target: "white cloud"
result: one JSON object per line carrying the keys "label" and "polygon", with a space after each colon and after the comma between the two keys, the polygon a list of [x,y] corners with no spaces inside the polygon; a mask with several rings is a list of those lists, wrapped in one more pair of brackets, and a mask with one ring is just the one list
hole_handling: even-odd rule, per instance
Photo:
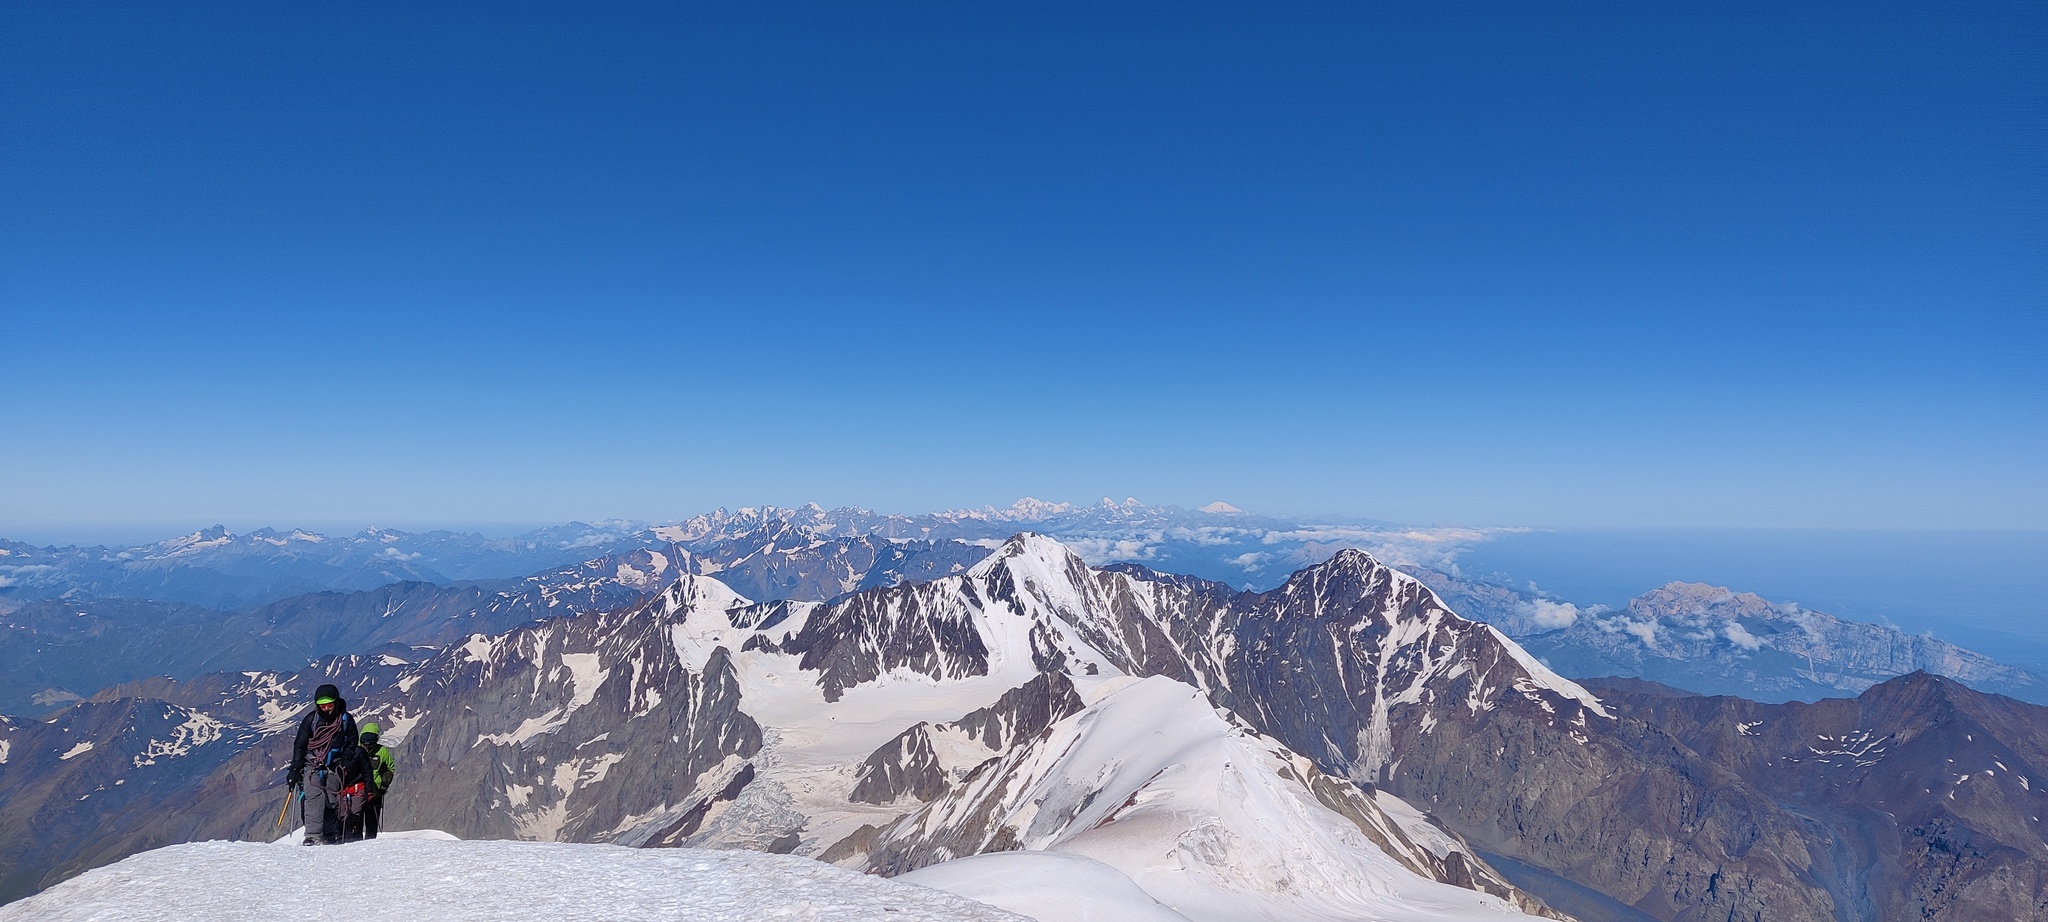
{"label": "white cloud", "polygon": [[1144,541],[1132,539],[1072,538],[1063,542],[1077,555],[1090,565],[1097,566],[1120,561],[1139,561],[1157,559],[1159,548]]}
{"label": "white cloud", "polygon": [[1572,603],[1539,599],[1522,601],[1517,604],[1518,613],[1529,619],[1530,623],[1539,628],[1552,629],[1568,627],[1575,623],[1579,615],[1579,608]]}
{"label": "white cloud", "polygon": [[1165,531],[1164,535],[1202,546],[1221,546],[1230,544],[1250,536],[1253,532],[1240,528],[1212,527],[1193,528],[1178,527]]}
{"label": "white cloud", "polygon": [[1725,628],[1725,633],[1729,641],[1738,647],[1751,651],[1759,650],[1762,645],[1762,641],[1750,632],[1739,622],[1729,621]]}
{"label": "white cloud", "polygon": [[1646,646],[1654,650],[1658,647],[1657,640],[1658,623],[1651,621],[1638,621],[1628,620],[1623,622],[1622,629],[1626,632],[1636,637]]}

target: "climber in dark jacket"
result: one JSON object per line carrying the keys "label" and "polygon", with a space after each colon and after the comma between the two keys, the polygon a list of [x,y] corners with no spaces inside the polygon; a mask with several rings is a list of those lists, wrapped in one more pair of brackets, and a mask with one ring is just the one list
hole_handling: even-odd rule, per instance
{"label": "climber in dark jacket", "polygon": [[356,724],[335,684],[323,684],[316,690],[314,707],[300,720],[287,777],[288,786],[302,792],[302,817],[305,822],[305,845],[341,842],[343,817],[337,816],[336,807],[341,806],[343,789],[362,780],[352,776],[359,773],[362,762]]}

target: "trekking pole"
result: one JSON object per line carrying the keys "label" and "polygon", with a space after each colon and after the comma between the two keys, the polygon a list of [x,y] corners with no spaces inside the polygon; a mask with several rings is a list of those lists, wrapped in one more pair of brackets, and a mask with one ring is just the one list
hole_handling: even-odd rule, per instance
{"label": "trekking pole", "polygon": [[293,801],[294,789],[288,787],[285,800],[281,806],[276,825],[277,829],[281,830],[287,812]]}

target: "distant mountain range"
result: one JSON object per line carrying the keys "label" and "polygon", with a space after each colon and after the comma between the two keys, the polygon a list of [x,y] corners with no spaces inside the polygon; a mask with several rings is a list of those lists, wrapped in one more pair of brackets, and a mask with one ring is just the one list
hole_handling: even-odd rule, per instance
{"label": "distant mountain range", "polygon": [[237,535],[218,525],[154,544],[131,547],[40,547],[0,540],[0,598],[29,599],[127,598],[177,602],[219,608],[239,608],[313,591],[370,589],[396,582],[448,583],[516,577],[548,568],[600,556],[620,546],[640,546],[631,540],[641,526],[631,523],[569,524],[503,540],[445,531],[416,534],[374,528],[347,537],[330,537],[300,530],[281,532],[269,528]]}
{"label": "distant mountain range", "polygon": [[1582,607],[1497,584],[1473,581],[1431,568],[1411,568],[1459,612],[1499,626],[1554,669],[1569,676],[1636,676],[1703,694],[1733,695],[1774,702],[1857,694],[1881,682],[1919,670],[1952,678],[1978,689],[2038,703],[2048,703],[2048,681],[2028,671],[1928,636],[1908,634],[1892,627],[1852,621],[1786,603],[1773,604],[1755,595],[1703,584],[1675,582],[1643,594],[1618,611]]}
{"label": "distant mountain range", "polygon": [[[40,547],[0,539],[0,600],[127,598],[236,609],[320,590],[364,590],[404,581],[450,584],[516,578],[609,555],[680,547],[698,556],[718,558],[720,545],[777,540],[783,554],[812,541],[862,540],[880,562],[892,544],[910,555],[958,541],[988,549],[1019,530],[1058,536],[1094,563],[1125,561],[1257,588],[1269,588],[1297,567],[1318,562],[1343,547],[1364,548],[1396,563],[1429,563],[1489,532],[1477,529],[1427,529],[1331,518],[1251,516],[1219,503],[1198,511],[1105,500],[1091,507],[1024,499],[1004,509],[959,510],[918,515],[881,514],[858,508],[758,507],[716,511],[667,526],[623,521],[571,523],[500,540],[446,530],[417,534],[376,528],[345,537],[266,529],[239,535],[217,526],[158,543],[131,547]],[[765,586],[761,598],[822,598],[873,583],[862,569],[816,585],[817,574],[791,575],[789,584]],[[902,577],[942,574],[911,565]]]}

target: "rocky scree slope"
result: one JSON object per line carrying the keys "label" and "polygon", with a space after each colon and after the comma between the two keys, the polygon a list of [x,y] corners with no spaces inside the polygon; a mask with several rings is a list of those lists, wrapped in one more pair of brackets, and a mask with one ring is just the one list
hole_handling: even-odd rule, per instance
{"label": "rocky scree slope", "polygon": [[2048,794],[2041,775],[2048,770],[2048,708],[1974,691],[1949,679],[1918,672],[1871,687],[1856,698],[1768,705],[1731,697],[1672,694],[1625,683],[1595,685],[1609,706],[1660,728],[1714,765],[1738,776],[1788,812],[1817,826],[1816,867],[1839,897],[1838,916],[1856,919],[2048,919]]}

